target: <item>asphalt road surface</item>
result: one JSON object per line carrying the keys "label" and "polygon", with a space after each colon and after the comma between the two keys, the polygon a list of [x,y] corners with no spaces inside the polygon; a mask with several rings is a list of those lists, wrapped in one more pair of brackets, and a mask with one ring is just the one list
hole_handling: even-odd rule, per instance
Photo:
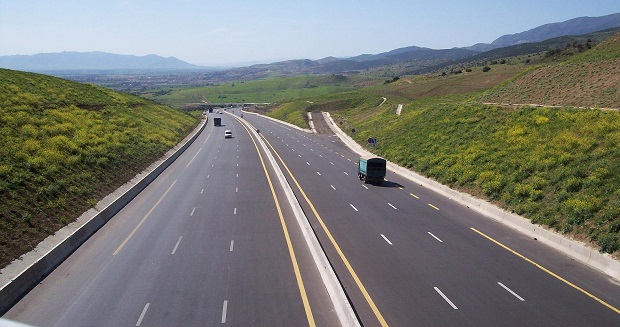
{"label": "asphalt road surface", "polygon": [[280,163],[296,193],[362,322],[366,326],[620,326],[620,287],[617,282],[536,241],[516,232],[442,196],[389,172],[386,181],[380,186],[366,185],[357,178],[357,155],[351,151],[334,135],[311,135],[255,115],[245,114],[244,118],[258,128],[280,158]]}
{"label": "asphalt road surface", "polygon": [[[255,326],[336,326],[338,322],[333,307],[286,200],[268,163],[263,164],[265,153],[260,156],[252,135],[232,116],[221,114],[223,127],[214,127],[211,123],[191,147],[130,203],[6,314],[4,318],[37,326]],[[233,138],[224,139],[225,129],[232,130]]]}

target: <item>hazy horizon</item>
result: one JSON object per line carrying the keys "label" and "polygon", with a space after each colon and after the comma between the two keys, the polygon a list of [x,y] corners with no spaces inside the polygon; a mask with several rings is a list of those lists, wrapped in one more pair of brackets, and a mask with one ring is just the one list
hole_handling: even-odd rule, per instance
{"label": "hazy horizon", "polygon": [[232,66],[253,63],[263,63],[291,59],[321,59],[329,56],[348,57],[364,54],[374,54],[408,46],[416,46],[438,49],[469,46],[479,43],[489,43],[502,35],[518,33],[543,25],[585,16],[596,17],[620,12],[620,0],[584,1],[494,1],[480,0],[444,2],[412,1],[389,1],[382,3],[367,1],[320,1],[297,3],[277,0],[255,3],[249,0],[227,1],[201,1],[197,0],[153,1],[140,0],[84,1],[72,0],[64,1],[62,6],[43,0],[21,1],[0,0],[0,55],[27,55],[68,51],[85,52],[98,51],[119,54],[142,56],[150,54],[176,58],[199,66]]}

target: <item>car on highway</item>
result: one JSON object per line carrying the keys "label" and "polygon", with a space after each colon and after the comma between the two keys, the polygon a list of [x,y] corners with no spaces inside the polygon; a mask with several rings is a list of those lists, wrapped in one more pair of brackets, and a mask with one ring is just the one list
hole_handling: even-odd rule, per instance
{"label": "car on highway", "polygon": [[232,134],[231,130],[225,130],[224,135],[225,138],[232,138]]}

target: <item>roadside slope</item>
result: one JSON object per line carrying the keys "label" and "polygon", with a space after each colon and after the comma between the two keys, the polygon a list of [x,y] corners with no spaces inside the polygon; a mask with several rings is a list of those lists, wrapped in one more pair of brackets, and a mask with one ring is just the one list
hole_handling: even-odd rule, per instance
{"label": "roadside slope", "polygon": [[529,71],[503,87],[490,91],[482,97],[481,102],[509,104],[537,104],[549,106],[562,106],[608,108],[620,109],[620,34],[616,34],[589,51],[577,55],[562,63],[554,65],[543,65]]}
{"label": "roadside slope", "polygon": [[43,75],[0,69],[0,188],[0,267],[4,267],[14,259],[34,248],[39,242],[76,218],[110,192],[126,182],[153,162],[187,135],[197,125],[197,119],[178,111],[134,96],[117,93],[101,87],[77,83]]}

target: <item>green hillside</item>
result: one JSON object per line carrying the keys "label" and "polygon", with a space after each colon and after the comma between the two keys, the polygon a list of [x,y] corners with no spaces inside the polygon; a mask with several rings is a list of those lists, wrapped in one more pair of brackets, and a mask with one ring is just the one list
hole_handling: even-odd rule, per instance
{"label": "green hillside", "polygon": [[[283,104],[274,110],[272,115],[284,119],[303,117],[295,111],[325,110],[330,112],[341,128],[362,145],[369,137],[377,138],[378,146],[372,149],[375,153],[447,185],[485,199],[540,224],[584,241],[604,252],[620,257],[620,115],[617,110],[579,109],[570,107],[577,105],[620,108],[620,100],[617,96],[619,69],[618,35],[592,50],[576,55],[561,63],[522,70],[516,69],[504,74],[498,70],[503,65],[495,65],[484,74],[476,72],[482,67],[475,68],[469,75],[465,73],[451,76],[403,76],[398,82],[337,95]],[[553,104],[561,107],[485,105],[480,102],[532,103]],[[403,104],[402,115],[397,117],[395,110],[398,103]],[[382,104],[382,95],[389,100]]]}
{"label": "green hillside", "polygon": [[620,34],[616,34],[591,50],[574,56],[559,64],[548,64],[539,66],[520,76],[504,87],[493,90],[481,98],[483,102],[511,104],[539,104],[551,106],[564,106],[610,108],[620,108]]}
{"label": "green hillside", "polygon": [[0,267],[33,248],[43,239],[76,218],[110,192],[131,179],[186,136],[197,125],[197,119],[175,110],[135,96],[120,94],[101,87],[76,83],[43,75],[0,69]]}

